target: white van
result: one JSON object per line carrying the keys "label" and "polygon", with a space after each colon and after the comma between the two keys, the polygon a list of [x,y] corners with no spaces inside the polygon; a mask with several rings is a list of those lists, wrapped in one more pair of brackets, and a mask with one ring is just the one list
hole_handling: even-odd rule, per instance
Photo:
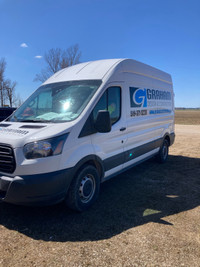
{"label": "white van", "polygon": [[111,59],[82,63],[59,71],[50,78],[25,101],[23,105],[19,108],[7,119],[0,123],[0,200],[5,202],[26,205],[47,205],[56,203],[64,200],[70,208],[80,211],[87,209],[97,199],[101,183],[127,169],[157,154],[158,159],[162,162],[166,161],[168,154],[168,147],[174,143],[174,96],[171,75],[134,60],[126,59]]}

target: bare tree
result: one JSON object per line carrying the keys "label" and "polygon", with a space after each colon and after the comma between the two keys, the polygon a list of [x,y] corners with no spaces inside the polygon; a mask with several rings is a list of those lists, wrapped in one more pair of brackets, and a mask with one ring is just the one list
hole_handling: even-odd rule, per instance
{"label": "bare tree", "polygon": [[6,66],[6,63],[5,58],[1,58],[0,61],[0,80],[1,82],[4,78],[4,74]]}
{"label": "bare tree", "polygon": [[5,85],[4,76],[6,65],[6,63],[5,58],[1,58],[0,61],[0,90],[1,106],[5,105],[4,104],[5,94]]}
{"label": "bare tree", "polygon": [[18,95],[14,94],[13,102],[13,106],[16,107],[18,107],[22,105],[24,101],[23,100],[20,95],[21,94],[16,94]]}
{"label": "bare tree", "polygon": [[43,82],[49,78],[52,75],[58,71],[62,69],[76,64],[80,62],[81,52],[79,51],[79,47],[77,44],[72,46],[65,50],[63,50],[59,48],[54,49],[50,49],[44,56],[44,59],[47,65],[46,69],[42,69],[40,74],[36,74],[34,81],[38,81]]}
{"label": "bare tree", "polygon": [[59,70],[60,70],[60,63],[62,60],[62,50],[59,48],[55,48],[57,49],[50,49],[47,54],[46,52],[44,58],[46,62],[48,65],[47,67],[49,72],[55,73],[56,72]]}
{"label": "bare tree", "polygon": [[62,56],[62,60],[60,66],[61,69],[74,65],[80,63],[81,52],[79,51],[79,47],[76,43],[76,45],[70,47],[65,51],[63,51]]}
{"label": "bare tree", "polygon": [[10,80],[6,80],[5,83],[6,98],[8,99],[10,107],[14,106],[13,105],[13,104],[15,97],[15,88],[17,84],[17,82],[16,81],[12,82]]}

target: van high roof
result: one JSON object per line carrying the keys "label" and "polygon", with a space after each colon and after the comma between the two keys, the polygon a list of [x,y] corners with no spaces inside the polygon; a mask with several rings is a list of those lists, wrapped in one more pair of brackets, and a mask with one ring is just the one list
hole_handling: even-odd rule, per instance
{"label": "van high roof", "polygon": [[104,81],[109,80],[112,76],[112,80],[116,78],[119,82],[121,76],[125,74],[137,74],[140,76],[150,77],[159,80],[163,81],[167,83],[172,83],[171,76],[165,72],[159,70],[155,68],[135,60],[129,59],[107,59],[103,60],[92,61],[78,64],[73,66],[63,69],[56,73],[45,82],[44,84],[67,81],[80,80],[88,80],[99,79]]}

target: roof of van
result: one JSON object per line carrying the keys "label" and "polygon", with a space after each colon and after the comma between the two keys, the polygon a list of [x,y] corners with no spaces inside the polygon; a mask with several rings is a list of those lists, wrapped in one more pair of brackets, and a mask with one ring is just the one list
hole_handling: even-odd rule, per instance
{"label": "roof of van", "polygon": [[112,77],[116,81],[122,78],[121,75],[124,73],[129,73],[136,74],[164,81],[171,84],[171,76],[167,73],[145,64],[131,59],[106,59],[104,60],[100,60],[87,62],[74,65],[61,70],[56,73],[47,80],[44,84],[67,81],[82,80],[97,80],[97,79],[105,81]]}

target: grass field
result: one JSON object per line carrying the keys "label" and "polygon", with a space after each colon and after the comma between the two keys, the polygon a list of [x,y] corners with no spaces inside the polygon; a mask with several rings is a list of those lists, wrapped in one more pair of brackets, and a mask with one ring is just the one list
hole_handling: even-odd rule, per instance
{"label": "grass field", "polygon": [[176,124],[191,125],[200,125],[200,110],[193,110],[188,109],[184,110],[175,110],[175,122]]}

